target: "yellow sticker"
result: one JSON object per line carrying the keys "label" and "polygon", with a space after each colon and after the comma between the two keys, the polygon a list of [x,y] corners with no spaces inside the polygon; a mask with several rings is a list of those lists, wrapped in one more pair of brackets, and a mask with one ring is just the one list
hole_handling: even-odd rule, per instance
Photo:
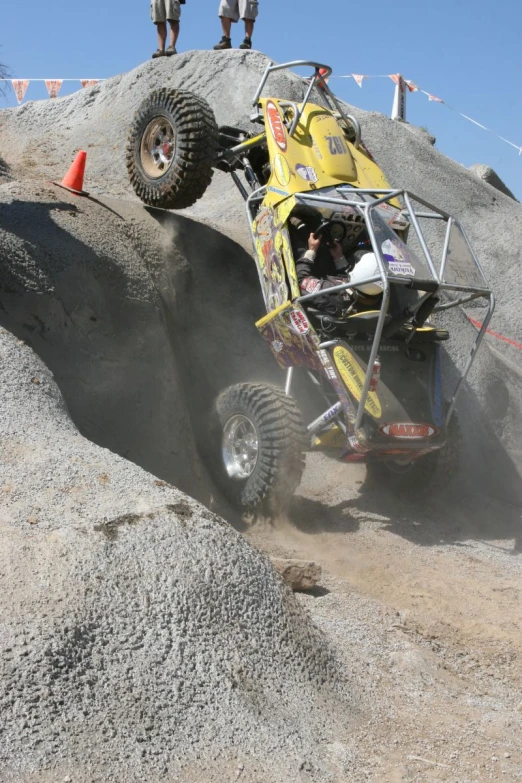
{"label": "yellow sticker", "polygon": [[290,181],[290,170],[289,165],[284,156],[278,153],[274,158],[274,170],[276,178],[279,183],[282,187],[286,187]]}
{"label": "yellow sticker", "polygon": [[[333,357],[337,368],[348,390],[357,401],[360,401],[365,379],[366,373],[351,352],[341,346],[336,346],[333,350]],[[367,396],[365,407],[365,411],[378,420],[382,415],[382,409],[376,392],[370,392]]]}

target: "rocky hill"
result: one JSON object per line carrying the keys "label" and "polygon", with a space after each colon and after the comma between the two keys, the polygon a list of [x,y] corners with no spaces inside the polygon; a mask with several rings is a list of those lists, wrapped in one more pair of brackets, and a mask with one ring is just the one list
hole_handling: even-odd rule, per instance
{"label": "rocky hill", "polygon": [[[226,52],[194,52],[155,61],[67,98],[35,103],[0,112],[0,518],[3,545],[0,549],[2,684],[0,731],[0,779],[13,782],[174,780],[324,783],[426,779],[397,769],[396,754],[416,734],[417,714],[435,702],[424,701],[426,682],[444,685],[445,698],[458,701],[463,723],[496,710],[514,716],[513,692],[505,677],[492,696],[479,678],[471,687],[442,673],[444,648],[401,614],[400,627],[425,651],[390,681],[388,660],[404,661],[403,648],[388,634],[399,622],[368,601],[361,604],[353,587],[339,599],[333,577],[320,608],[291,596],[265,557],[211,510],[218,500],[201,454],[208,427],[207,411],[219,388],[240,380],[282,380],[252,323],[264,312],[252,263],[242,200],[224,174],[217,173],[205,197],[191,209],[175,214],[145,208],[133,198],[126,176],[124,150],[130,117],[151,89],[165,85],[192,90],[209,100],[220,123],[248,126],[250,101],[268,59],[258,52]],[[446,585],[453,568],[451,556],[433,590],[449,603],[452,595],[479,590],[498,538],[520,540],[522,438],[520,346],[522,339],[519,268],[522,243],[522,207],[443,155],[404,124],[350,107],[361,123],[365,141],[394,186],[404,187],[461,218],[499,301],[491,330],[459,405],[465,452],[459,500],[441,498],[435,512],[404,505],[402,499],[379,494],[364,498],[360,518],[389,519],[394,538],[380,561],[363,546],[370,573],[387,574],[387,592],[419,555],[412,545],[392,579],[390,572],[399,534],[423,548],[440,541],[465,541],[469,533],[495,542],[482,560],[482,577]],[[353,533],[358,516],[346,517],[359,478],[319,458],[311,459],[293,523],[313,538],[307,555],[320,557],[325,532]],[[486,656],[499,655],[510,673],[511,591],[497,572],[490,583],[509,593]],[[80,147],[88,152],[86,187],[91,198],[78,198],[49,182],[62,177]],[[475,308],[455,315],[449,349],[451,363],[465,361],[473,332],[466,315],[480,321],[482,310]],[[303,96],[303,81],[293,74],[279,74],[270,85],[275,94],[293,99]],[[438,736],[450,738],[456,730],[442,705]],[[411,708],[411,721],[395,744],[393,729]],[[436,633],[454,621],[445,603]],[[303,538],[294,528],[285,546],[301,548]],[[486,781],[494,777],[473,777],[463,762],[458,779]],[[350,567],[356,584],[364,570],[354,555]],[[385,756],[390,763],[382,777],[369,777]],[[448,759],[438,767],[441,780],[452,780]],[[479,615],[465,644],[481,635]],[[421,572],[430,572],[434,562],[424,553]],[[507,558],[496,566],[510,573],[516,566]],[[511,739],[515,730],[507,718],[502,735]],[[450,663],[461,676],[459,652]],[[409,582],[396,606],[413,592]],[[422,584],[422,574],[415,571],[411,584]],[[371,597],[382,597],[372,580]],[[366,727],[387,726],[385,735]]]}

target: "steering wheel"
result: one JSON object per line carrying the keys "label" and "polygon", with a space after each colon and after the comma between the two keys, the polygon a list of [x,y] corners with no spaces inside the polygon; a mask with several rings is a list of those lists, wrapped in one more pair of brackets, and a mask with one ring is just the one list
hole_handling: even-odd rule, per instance
{"label": "steering wheel", "polygon": [[321,240],[323,242],[329,247],[333,246],[337,242],[343,242],[347,234],[347,229],[344,222],[336,220],[324,220],[314,233],[314,237]]}

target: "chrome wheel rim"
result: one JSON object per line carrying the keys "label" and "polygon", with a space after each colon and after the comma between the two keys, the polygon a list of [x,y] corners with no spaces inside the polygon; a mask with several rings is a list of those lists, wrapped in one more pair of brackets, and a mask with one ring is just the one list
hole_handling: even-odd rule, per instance
{"label": "chrome wheel rim", "polygon": [[244,415],[236,414],[227,421],[223,429],[222,448],[223,461],[228,476],[235,480],[244,480],[250,477],[254,471],[257,463],[259,452],[259,445],[258,436],[253,422]]}
{"label": "chrome wheel rim", "polygon": [[174,158],[176,147],[176,134],[172,124],[166,117],[156,117],[147,126],[143,134],[141,142],[140,155],[142,166],[147,176],[152,179],[157,179],[163,176],[170,168]]}

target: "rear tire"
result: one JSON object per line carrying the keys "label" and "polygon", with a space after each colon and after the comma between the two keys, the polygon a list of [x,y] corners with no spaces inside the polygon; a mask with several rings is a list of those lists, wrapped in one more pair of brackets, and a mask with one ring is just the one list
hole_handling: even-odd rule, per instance
{"label": "rear tire", "polygon": [[304,450],[306,446],[306,435],[299,410],[295,402],[280,389],[274,386],[244,383],[230,387],[221,393],[216,402],[214,414],[214,442],[218,451],[219,465],[216,477],[225,494],[238,507],[252,511],[263,511],[270,515],[288,504],[300,482],[304,468]]}
{"label": "rear tire", "polygon": [[206,101],[190,92],[163,88],[151,93],[138,109],[133,119],[128,139],[126,154],[126,164],[131,184],[138,197],[147,205],[168,209],[182,209],[193,205],[205,192],[211,181],[218,151],[218,129],[213,111]]}

